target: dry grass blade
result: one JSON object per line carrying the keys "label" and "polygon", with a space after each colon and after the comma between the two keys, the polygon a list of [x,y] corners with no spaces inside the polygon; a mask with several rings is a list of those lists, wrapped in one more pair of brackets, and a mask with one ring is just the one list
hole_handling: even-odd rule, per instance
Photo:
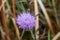
{"label": "dry grass blade", "polygon": [[3,30],[2,26],[0,24],[0,29],[2,40],[6,39],[5,38],[5,32]]}
{"label": "dry grass blade", "polygon": [[15,22],[15,19],[13,17],[12,20],[15,28],[17,39],[18,37],[18,40],[20,39],[20,34],[17,26]]}
{"label": "dry grass blade", "polygon": [[16,35],[18,39],[19,40],[19,35],[20,37],[19,33],[20,35],[18,28],[16,24],[16,12],[14,0],[12,0],[12,6],[14,15],[14,19],[11,20],[13,21],[16,33]]}
{"label": "dry grass blade", "polygon": [[16,19],[16,12],[14,0],[12,0],[12,6],[14,15],[15,21]]}
{"label": "dry grass blade", "polygon": [[60,32],[57,34],[56,35],[52,40],[57,40],[60,36]]}
{"label": "dry grass blade", "polygon": [[[39,14],[38,13],[38,7],[37,0],[34,0],[34,5],[35,15]],[[35,31],[38,30],[39,27],[39,16],[36,16],[36,20]],[[38,31],[34,34],[36,35],[36,40],[39,40],[39,31]]]}
{"label": "dry grass blade", "polygon": [[38,0],[38,2],[45,16],[47,22],[51,31],[54,36],[55,34],[55,33],[53,29],[53,27],[50,20],[45,8],[41,0]]}
{"label": "dry grass blade", "polygon": [[[1,9],[1,13],[0,13],[1,14],[1,18],[2,19],[1,22],[2,22],[2,26],[6,34],[6,40],[10,40],[10,37],[9,37],[9,31],[8,32],[7,23],[6,23],[7,21],[6,21],[5,9],[4,9],[4,6],[2,7],[2,9]],[[1,3],[2,3],[2,0],[1,0]],[[4,5],[4,4],[3,5]]]}

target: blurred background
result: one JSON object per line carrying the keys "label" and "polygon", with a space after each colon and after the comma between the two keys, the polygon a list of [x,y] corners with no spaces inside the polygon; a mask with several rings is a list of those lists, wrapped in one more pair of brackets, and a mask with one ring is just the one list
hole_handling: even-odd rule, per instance
{"label": "blurred background", "polygon": [[[60,0],[0,0],[0,40],[60,40]],[[33,15],[34,15],[36,22],[35,20],[36,23],[34,27],[33,29],[32,27],[32,31],[23,31],[23,29],[19,28],[19,26],[16,22],[17,16],[22,14],[22,12],[28,13],[26,12],[28,12]]]}

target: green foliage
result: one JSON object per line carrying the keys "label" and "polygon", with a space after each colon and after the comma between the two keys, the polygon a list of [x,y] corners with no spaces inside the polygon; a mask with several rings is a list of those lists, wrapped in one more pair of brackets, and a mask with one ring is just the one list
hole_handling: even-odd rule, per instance
{"label": "green foliage", "polygon": [[60,26],[60,25],[57,12],[56,5],[55,4],[55,0],[52,0],[52,5],[55,13],[54,17],[55,15],[56,22],[58,26],[59,28]]}
{"label": "green foliage", "polygon": [[32,38],[34,39],[32,40],[35,40],[34,34],[33,34],[32,30],[30,30]]}
{"label": "green foliage", "polygon": [[46,3],[46,0],[42,0],[43,3]]}
{"label": "green foliage", "polygon": [[28,0],[21,0],[21,2],[26,2]]}
{"label": "green foliage", "polygon": [[9,5],[12,5],[12,0],[8,0]]}
{"label": "green foliage", "polygon": [[50,29],[48,32],[48,40],[53,40],[51,38]]}
{"label": "green foliage", "polygon": [[25,9],[22,3],[21,1],[21,3],[17,2],[16,3],[17,8],[25,12]]}

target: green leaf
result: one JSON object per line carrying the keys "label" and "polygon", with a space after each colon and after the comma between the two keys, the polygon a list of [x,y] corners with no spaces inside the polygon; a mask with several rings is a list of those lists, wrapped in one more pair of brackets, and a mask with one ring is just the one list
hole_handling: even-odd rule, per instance
{"label": "green leaf", "polygon": [[42,0],[43,3],[46,3],[46,0]]}
{"label": "green leaf", "polygon": [[21,3],[17,2],[16,3],[17,8],[25,12],[25,9],[22,3],[21,1]]}
{"label": "green leaf", "polygon": [[21,2],[26,2],[26,0],[21,0]]}
{"label": "green leaf", "polygon": [[53,40],[51,38],[50,29],[48,32],[48,40]]}

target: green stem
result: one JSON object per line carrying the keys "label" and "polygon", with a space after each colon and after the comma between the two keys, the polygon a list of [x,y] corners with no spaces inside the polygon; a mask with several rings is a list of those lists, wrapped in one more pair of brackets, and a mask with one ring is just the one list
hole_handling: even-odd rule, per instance
{"label": "green stem", "polygon": [[22,34],[20,38],[20,40],[22,40],[22,38],[24,34],[25,31],[23,30]]}
{"label": "green stem", "polygon": [[32,38],[34,39],[32,40],[35,40],[34,34],[33,34],[32,30],[30,30]]}
{"label": "green stem", "polygon": [[56,8],[55,2],[56,1],[52,0],[53,8],[55,12],[56,24],[57,22],[58,27],[60,27],[60,26],[59,23],[60,25],[59,21]]}
{"label": "green stem", "polygon": [[51,37],[50,30],[48,30],[48,40],[52,40]]}

